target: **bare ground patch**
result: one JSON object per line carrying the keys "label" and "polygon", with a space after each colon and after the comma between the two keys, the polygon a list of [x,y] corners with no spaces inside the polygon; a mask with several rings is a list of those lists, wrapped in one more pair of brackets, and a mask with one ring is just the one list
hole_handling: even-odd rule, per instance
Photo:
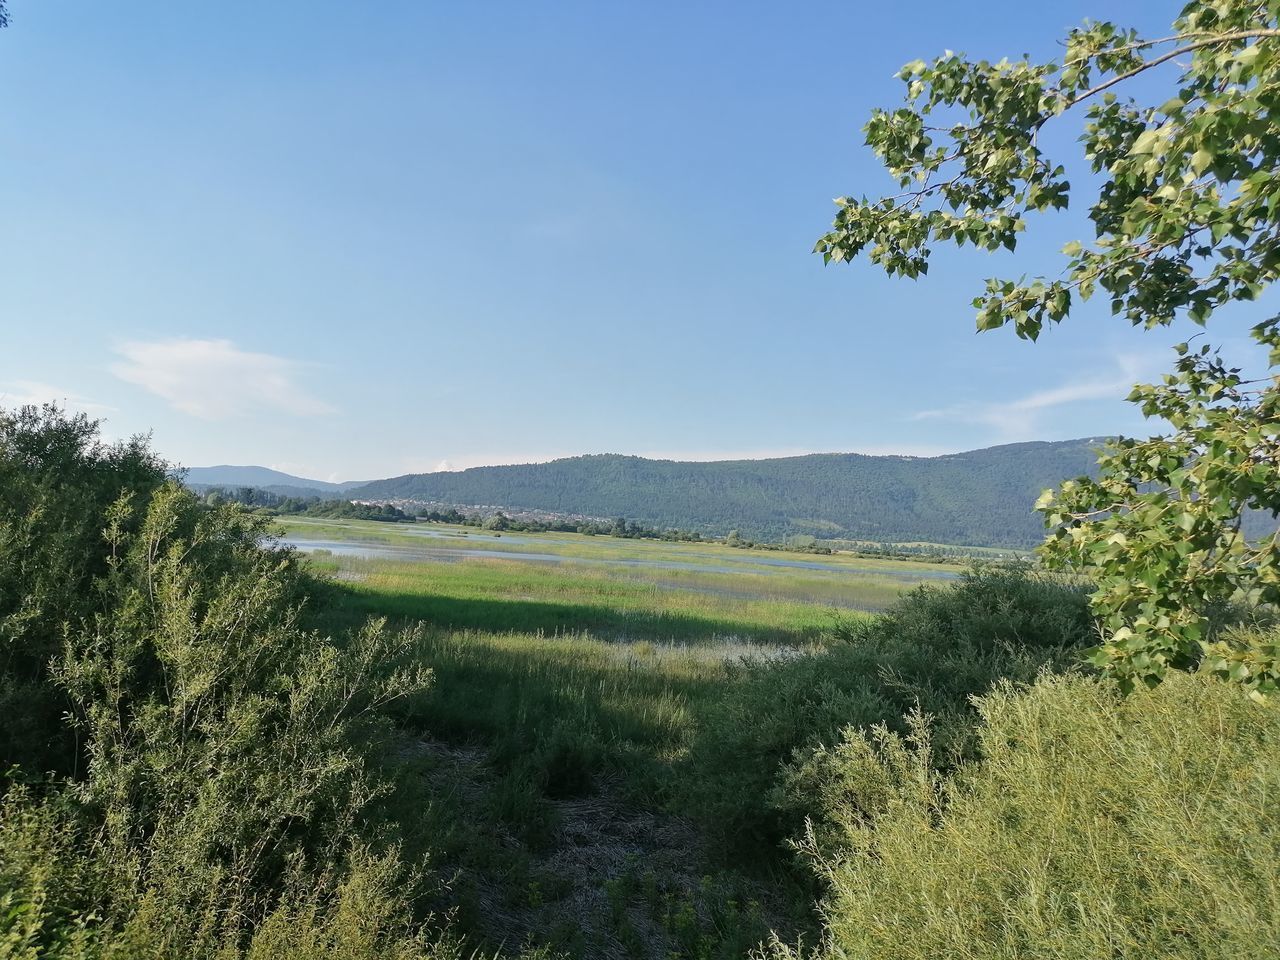
{"label": "bare ground patch", "polygon": [[[741,956],[779,924],[778,894],[766,885],[713,868],[703,838],[690,820],[664,812],[640,808],[624,799],[619,783],[597,780],[589,796],[543,800],[550,808],[552,824],[545,842],[529,845],[498,824],[485,821],[486,856],[458,870],[450,885],[466,902],[466,914],[487,942],[511,949],[542,943],[575,956],[604,959]],[[483,751],[424,740],[413,750],[431,762],[428,776],[435,791],[448,790],[462,809],[473,811],[477,817],[499,783]]]}

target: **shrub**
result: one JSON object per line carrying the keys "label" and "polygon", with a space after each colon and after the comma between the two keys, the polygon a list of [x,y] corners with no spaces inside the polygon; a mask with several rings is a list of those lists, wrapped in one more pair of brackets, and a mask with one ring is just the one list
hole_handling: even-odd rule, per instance
{"label": "shrub", "polygon": [[[208,506],[172,483],[141,440],[111,448],[98,442],[95,423],[48,408],[0,415],[0,705],[5,710],[7,786],[0,831],[0,953],[19,955],[232,956],[267,937],[282,955],[319,956],[326,936],[369,945],[369,957],[391,927],[407,924],[421,884],[400,876],[397,823],[380,821],[373,801],[390,788],[375,769],[391,740],[384,705],[424,689],[430,675],[407,660],[416,635],[390,632],[378,621],[339,639],[304,628],[299,617],[306,583],[291,554],[261,549],[266,521],[233,505]],[[385,889],[385,908],[350,923],[352,898]]]}
{"label": "shrub", "polygon": [[681,801],[723,842],[757,855],[761,845],[777,844],[800,828],[805,809],[774,789],[781,766],[798,750],[829,740],[845,727],[868,728],[876,723],[903,730],[903,715],[918,707],[934,716],[939,741],[938,760],[947,765],[972,751],[975,716],[969,700],[1006,677],[1030,683],[1044,666],[1063,668],[1075,662],[1080,649],[1095,641],[1085,588],[1035,574],[1024,568],[990,567],[968,570],[955,585],[920,587],[902,597],[884,617],[844,625],[826,650],[785,660],[741,664],[726,695],[710,700],[688,760]]}
{"label": "shrub", "polygon": [[38,802],[22,791],[14,791],[0,804],[0,955],[15,960],[135,960],[215,955],[221,960],[456,960],[470,955],[448,937],[430,937],[408,922],[401,885],[406,873],[392,852],[378,856],[360,848],[318,873],[294,868],[266,914],[248,931],[226,923],[215,886],[181,907],[182,923],[175,923],[175,906],[153,890],[142,891],[126,913],[84,907],[103,883],[105,861],[56,801]]}
{"label": "shrub", "polygon": [[89,618],[95,608],[94,581],[106,573],[108,554],[101,539],[108,509],[126,490],[143,500],[164,482],[164,467],[140,440],[108,447],[98,440],[96,424],[84,416],[65,416],[53,408],[26,407],[14,414],[0,409],[0,718],[0,771],[19,763],[28,773],[71,772],[76,754],[73,730],[61,720],[69,707],[65,694],[50,681],[49,664],[62,652],[65,625]]}
{"label": "shrub", "polygon": [[1113,684],[1081,677],[1046,677],[1026,691],[1005,683],[979,702],[979,759],[945,775],[935,772],[926,722],[917,718],[906,736],[881,727],[869,733],[849,728],[836,746],[818,751],[792,770],[789,788],[821,818],[802,846],[830,890],[822,909],[827,929],[821,956],[883,960],[922,960],[940,957],[1076,960],[1108,958],[1252,958],[1280,951],[1280,815],[1274,802],[1280,787],[1280,706],[1252,703],[1239,688],[1200,675],[1171,677],[1162,687],[1123,697]]}

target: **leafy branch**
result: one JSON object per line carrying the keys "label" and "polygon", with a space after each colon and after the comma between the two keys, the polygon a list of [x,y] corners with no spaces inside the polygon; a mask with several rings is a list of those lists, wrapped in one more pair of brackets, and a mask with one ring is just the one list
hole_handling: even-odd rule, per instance
{"label": "leafy branch", "polygon": [[[1045,123],[1088,101],[1081,139],[1085,158],[1103,180],[1088,209],[1096,239],[1064,246],[1066,264],[1058,279],[990,279],[974,303],[980,331],[1007,326],[1030,341],[1102,290],[1113,312],[1149,329],[1185,318],[1203,326],[1218,309],[1232,301],[1251,301],[1280,276],[1280,48],[1280,7],[1244,0],[1188,3],[1169,36],[1149,40],[1104,21],[1070,31],[1063,62],[971,61],[956,53],[908,64],[897,74],[906,86],[905,104],[894,110],[875,110],[865,128],[867,143],[907,192],[877,200],[840,198],[833,227],[814,247],[829,264],[865,255],[892,276],[922,277],[935,242],[1014,250],[1031,214],[1068,207],[1071,195],[1064,167],[1045,156],[1037,138]],[[1070,481],[1039,502],[1052,531],[1042,553],[1048,563],[1089,572],[1099,584],[1093,601],[1104,635],[1093,660],[1127,686],[1158,682],[1167,670],[1201,662],[1265,695],[1280,684],[1280,649],[1225,648],[1213,630],[1213,611],[1231,603],[1280,605],[1280,536],[1246,536],[1245,518],[1280,515],[1280,373],[1248,382],[1206,346],[1195,350],[1181,344],[1175,369],[1161,384],[1137,386],[1129,397],[1149,418],[1169,424],[1173,432],[1142,441],[1118,440],[1101,456],[1099,476]],[[1157,107],[1119,100],[1114,92],[1128,81],[1171,61],[1181,66],[1169,99]],[[1252,331],[1274,372],[1280,365],[1280,321],[1272,319]],[[949,126],[932,119],[941,110],[960,117]]]}

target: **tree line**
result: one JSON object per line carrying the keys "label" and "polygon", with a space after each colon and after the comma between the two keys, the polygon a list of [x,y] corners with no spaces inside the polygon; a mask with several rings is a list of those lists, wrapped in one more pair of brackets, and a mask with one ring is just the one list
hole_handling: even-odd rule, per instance
{"label": "tree line", "polygon": [[366,504],[331,498],[288,496],[253,487],[244,486],[235,488],[208,487],[202,491],[204,501],[213,507],[226,503],[237,503],[268,515],[292,515],[334,519],[370,520],[388,522],[412,522],[413,517],[391,504]]}

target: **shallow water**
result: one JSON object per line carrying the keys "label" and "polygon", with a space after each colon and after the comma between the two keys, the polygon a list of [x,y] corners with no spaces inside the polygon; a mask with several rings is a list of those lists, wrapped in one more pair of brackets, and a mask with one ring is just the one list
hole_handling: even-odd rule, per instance
{"label": "shallow water", "polygon": [[[570,557],[551,553],[464,547],[434,548],[416,545],[409,546],[315,539],[287,536],[279,539],[277,543],[304,551],[326,550],[336,556],[407,561],[452,562],[470,558],[499,559],[531,562],[579,564],[661,570],[684,570],[709,573],[767,575],[781,573],[789,569],[812,570],[853,576],[866,575],[913,582],[954,579],[958,574],[951,571],[923,570],[918,569],[898,571],[879,566],[864,566],[756,556],[746,556],[725,562],[725,558],[704,553],[699,556],[713,556],[719,563],[711,564],[659,559]],[[533,543],[539,538],[508,538],[505,534],[501,539],[507,543]],[[677,589],[693,589],[693,585],[673,585]]]}
{"label": "shallow water", "polygon": [[[460,542],[497,543],[512,543],[523,544],[539,542],[554,542],[544,538],[522,534],[484,531],[478,528],[464,532],[453,529],[439,529],[426,524],[386,523],[387,533],[397,536],[409,536]],[[313,520],[305,524],[320,531],[327,525],[342,526],[340,521],[318,522]],[[285,538],[301,540],[311,538]]]}
{"label": "shallow water", "polygon": [[[277,541],[280,545],[292,547],[304,552],[326,550],[337,556],[373,559],[393,559],[403,561],[420,560],[426,562],[453,562],[473,558],[517,560],[531,562],[642,565],[656,564],[660,562],[570,557],[546,553],[462,547],[436,548],[415,545],[410,546],[364,543],[356,541],[333,541],[283,537]],[[691,569],[708,569],[697,565],[680,564]]]}

